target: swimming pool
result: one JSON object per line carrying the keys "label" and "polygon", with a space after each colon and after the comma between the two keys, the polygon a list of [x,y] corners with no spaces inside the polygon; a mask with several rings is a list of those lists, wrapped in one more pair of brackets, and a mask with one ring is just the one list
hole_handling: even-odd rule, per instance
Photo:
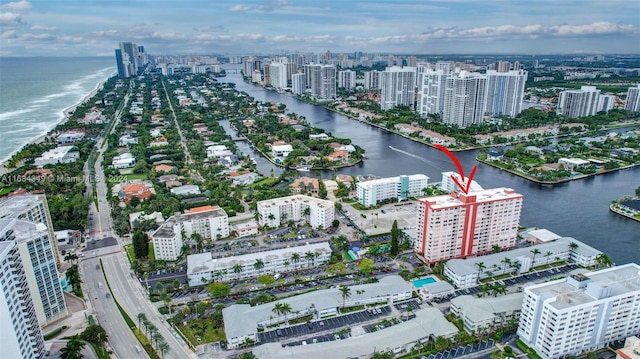
{"label": "swimming pool", "polygon": [[412,282],[415,288],[421,288],[423,285],[436,282],[436,281],[434,278],[430,277],[426,277]]}

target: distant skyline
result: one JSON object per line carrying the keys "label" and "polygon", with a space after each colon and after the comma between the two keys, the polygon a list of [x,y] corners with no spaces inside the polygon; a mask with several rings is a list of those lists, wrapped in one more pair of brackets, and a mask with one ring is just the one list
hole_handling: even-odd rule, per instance
{"label": "distant skyline", "polygon": [[640,53],[640,0],[591,1],[587,0],[542,0],[520,1],[498,0],[423,0],[352,1],[324,0],[213,1],[197,0],[66,1],[22,0],[0,4],[0,56],[112,56],[120,41],[131,41],[143,45],[149,54],[227,54],[238,55],[254,53],[315,52],[351,53],[358,51],[369,53],[440,54],[569,54]]}

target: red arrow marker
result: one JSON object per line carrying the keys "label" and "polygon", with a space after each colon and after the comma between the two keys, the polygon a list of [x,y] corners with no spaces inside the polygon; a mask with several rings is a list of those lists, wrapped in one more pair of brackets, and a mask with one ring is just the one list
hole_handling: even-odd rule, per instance
{"label": "red arrow marker", "polygon": [[452,175],[450,176],[463,193],[468,194],[472,180],[477,170],[477,166],[474,166],[470,175],[467,182],[466,186],[463,185],[465,178],[463,169],[459,161],[455,155],[450,151],[444,147],[435,143],[433,146],[438,149],[442,151],[450,157],[456,166],[459,172],[462,181],[462,185],[457,178]]}

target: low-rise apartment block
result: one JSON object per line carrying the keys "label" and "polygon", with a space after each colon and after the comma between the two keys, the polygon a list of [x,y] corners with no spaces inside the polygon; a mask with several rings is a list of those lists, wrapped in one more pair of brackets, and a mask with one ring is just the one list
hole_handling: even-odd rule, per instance
{"label": "low-rise apartment block", "polygon": [[272,228],[276,228],[282,224],[286,224],[290,220],[296,221],[305,220],[312,228],[329,228],[334,218],[335,213],[334,208],[335,206],[333,202],[304,195],[295,195],[261,201],[257,202],[257,209],[259,216],[259,224],[262,226],[267,225]]}
{"label": "low-rise apartment block", "polygon": [[[210,253],[193,254],[187,257],[187,274],[190,286],[204,285],[214,279],[225,281],[243,278],[256,277],[263,274],[274,274],[303,267],[313,267],[321,265],[331,258],[331,248],[327,242],[316,243],[236,256],[220,258],[216,258]],[[255,265],[259,260],[263,266]]]}
{"label": "low-rise apartment block", "polygon": [[523,292],[518,292],[495,297],[483,297],[479,298],[471,295],[464,295],[456,297],[451,300],[451,312],[455,314],[463,320],[465,330],[471,333],[477,333],[484,330],[488,330],[497,326],[503,325],[514,319],[516,324],[519,317],[522,305],[523,296]]}

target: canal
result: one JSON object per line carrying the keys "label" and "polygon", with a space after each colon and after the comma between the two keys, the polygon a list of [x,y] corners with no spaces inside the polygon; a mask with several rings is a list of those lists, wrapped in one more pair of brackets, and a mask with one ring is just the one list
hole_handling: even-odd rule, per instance
{"label": "canal", "polygon": [[[617,264],[640,262],[640,223],[611,213],[609,209],[610,200],[633,194],[636,187],[640,186],[640,167],[552,186],[535,184],[519,177],[475,161],[477,150],[456,153],[467,175],[476,164],[478,168],[475,179],[483,188],[509,187],[524,195],[523,211],[520,223],[524,226],[545,228],[562,236],[572,237],[590,245],[610,255]],[[322,128],[338,137],[349,138],[357,145],[365,149],[367,158],[362,164],[336,171],[348,175],[374,175],[383,177],[407,174],[423,173],[430,177],[431,182],[441,181],[441,171],[456,171],[455,166],[445,154],[438,150],[352,119],[321,107],[300,101],[289,95],[275,92],[244,82],[239,74],[230,74],[219,80],[234,83],[237,89],[246,92],[257,100],[283,103],[287,105],[288,110],[304,116],[314,126]],[[257,158],[260,154],[254,153],[261,172],[268,175],[271,165],[266,160]],[[323,178],[329,178],[334,172],[328,171],[323,173]],[[276,175],[281,171],[276,168]]]}

